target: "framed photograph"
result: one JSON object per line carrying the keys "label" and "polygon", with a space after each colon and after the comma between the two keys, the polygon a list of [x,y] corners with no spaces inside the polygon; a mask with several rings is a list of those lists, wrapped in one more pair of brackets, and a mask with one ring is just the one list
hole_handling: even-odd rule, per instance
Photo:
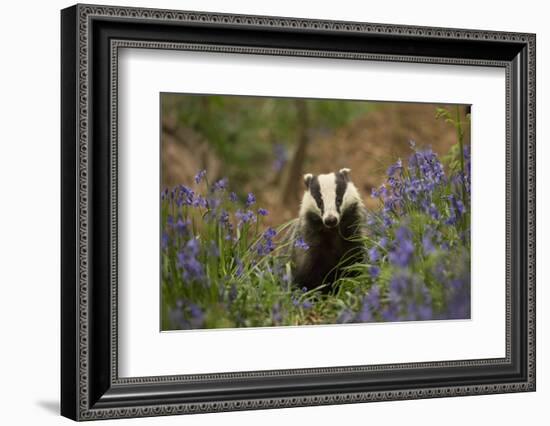
{"label": "framed photograph", "polygon": [[61,292],[62,340],[61,413],[73,420],[85,420],[485,394],[535,390],[535,34],[531,34],[86,5],[76,5],[61,11],[62,87],[62,273]]}

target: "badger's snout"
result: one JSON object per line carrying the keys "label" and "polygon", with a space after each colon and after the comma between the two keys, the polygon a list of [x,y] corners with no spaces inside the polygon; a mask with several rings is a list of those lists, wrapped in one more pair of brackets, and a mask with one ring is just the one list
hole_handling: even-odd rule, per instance
{"label": "badger's snout", "polygon": [[332,215],[327,215],[323,220],[324,225],[329,228],[333,228],[337,226],[338,224],[338,219],[336,216]]}

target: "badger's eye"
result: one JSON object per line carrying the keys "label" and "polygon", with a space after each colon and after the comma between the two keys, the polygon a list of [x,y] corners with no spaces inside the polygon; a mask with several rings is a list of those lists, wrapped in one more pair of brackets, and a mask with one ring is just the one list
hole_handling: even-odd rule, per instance
{"label": "badger's eye", "polygon": [[335,201],[337,210],[340,211],[340,208],[342,204],[343,200],[343,194],[341,195],[337,195]]}

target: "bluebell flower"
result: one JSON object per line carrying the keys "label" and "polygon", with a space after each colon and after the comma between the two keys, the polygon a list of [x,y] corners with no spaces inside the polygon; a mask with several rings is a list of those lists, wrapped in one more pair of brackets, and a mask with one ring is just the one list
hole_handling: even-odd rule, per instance
{"label": "bluebell flower", "polygon": [[409,230],[405,227],[400,227],[396,232],[396,237],[394,249],[390,251],[389,255],[389,259],[391,263],[402,268],[407,267],[411,260],[414,250],[414,246],[411,238],[411,234]]}
{"label": "bluebell flower", "polygon": [[234,192],[230,192],[229,197],[230,201],[234,203],[236,203],[238,200],[237,194]]}
{"label": "bluebell flower", "polygon": [[430,292],[417,276],[407,274],[402,272],[394,275],[390,281],[389,298],[390,303],[382,315],[386,321],[404,320],[423,320],[432,318],[432,302]]}
{"label": "bluebell flower", "polygon": [[188,301],[178,299],[174,308],[170,310],[169,315],[170,321],[175,328],[182,329],[198,329],[204,326],[205,315],[201,308],[197,305]]}
{"label": "bluebell flower", "polygon": [[251,193],[248,193],[246,202],[246,206],[249,207],[255,203],[256,201],[256,199],[253,193],[249,192]]}
{"label": "bluebell flower", "polygon": [[236,276],[241,276],[244,269],[244,266],[242,262],[239,258],[236,258],[236,267],[237,265],[236,272]]}
{"label": "bluebell flower", "polygon": [[399,314],[397,306],[394,304],[389,304],[381,313],[382,319],[387,322],[394,322],[399,320]]}
{"label": "bluebell flower", "polygon": [[238,211],[234,214],[239,221],[239,225],[241,225],[245,223],[255,223],[256,221],[256,216],[253,211],[249,210],[248,210],[244,212],[240,210],[236,210]]}
{"label": "bluebell flower", "polygon": [[380,298],[380,289],[377,285],[373,285],[365,298],[365,300],[373,310],[377,311],[379,310],[381,305]]}
{"label": "bluebell flower", "polygon": [[229,222],[229,214],[226,210],[222,210],[219,215],[218,222],[223,225],[227,225]]}
{"label": "bluebell flower", "polygon": [[191,322],[192,328],[201,328],[203,324],[204,320],[204,314],[201,308],[197,305],[191,303],[190,306]]}
{"label": "bluebell flower", "polygon": [[369,273],[372,278],[375,279],[379,277],[380,273],[380,268],[377,266],[371,266],[369,269]]}
{"label": "bluebell flower", "polygon": [[378,261],[380,257],[378,249],[374,246],[368,251],[370,261],[371,263],[375,263]]}
{"label": "bluebell flower", "polygon": [[363,302],[361,308],[357,315],[355,319],[355,321],[360,322],[369,322],[374,320],[370,305],[366,300],[364,297]]}
{"label": "bluebell flower", "polygon": [[168,247],[170,243],[170,239],[168,234],[166,232],[162,232],[161,239],[161,246],[162,250],[166,250]]}
{"label": "bluebell flower", "polygon": [[401,159],[398,159],[397,162],[389,166],[389,167],[387,171],[387,175],[390,177],[392,177],[397,174],[400,174],[402,170],[402,163]]}
{"label": "bluebell flower", "polygon": [[223,178],[214,183],[213,190],[214,191],[223,191],[227,188],[228,180],[226,177]]}
{"label": "bluebell flower", "polygon": [[195,176],[194,179],[196,184],[199,184],[204,178],[206,174],[206,170],[205,169],[201,169]]}
{"label": "bluebell flower", "polygon": [[193,190],[184,185],[179,185],[177,188],[177,198],[176,202],[178,206],[185,205],[192,205],[194,201],[195,194]]}
{"label": "bluebell flower", "polygon": [[433,219],[438,220],[440,216],[440,214],[437,208],[434,203],[431,203],[428,209],[428,212]]}
{"label": "bluebell flower", "polygon": [[263,208],[259,208],[258,211],[258,215],[263,216],[267,216],[269,212],[265,209]]}
{"label": "bluebell flower", "polygon": [[425,254],[428,255],[434,252],[435,248],[432,241],[432,237],[430,232],[426,232],[423,236],[422,241],[423,249]]}
{"label": "bluebell flower", "polygon": [[271,227],[269,227],[264,233],[264,238],[272,238],[276,236],[276,230]]}
{"label": "bluebell flower", "polygon": [[192,203],[193,207],[199,207],[206,208],[208,205],[208,203],[206,199],[200,195],[198,195],[193,201]]}
{"label": "bluebell flower", "polygon": [[284,144],[282,144],[278,143],[273,146],[273,151],[275,158],[273,164],[273,169],[277,172],[281,171],[285,165],[288,159],[287,149],[286,148]]}
{"label": "bluebell flower", "polygon": [[304,250],[308,250],[309,249],[309,245],[304,241],[303,237],[298,237],[295,242],[294,245],[296,247]]}
{"label": "bluebell flower", "polygon": [[184,235],[187,233],[189,222],[187,221],[184,222],[182,218],[180,217],[179,216],[178,220],[175,225],[175,228],[179,235],[183,236]]}
{"label": "bluebell flower", "polygon": [[194,256],[198,255],[200,248],[200,244],[198,239],[196,238],[192,238],[186,243],[185,248]]}
{"label": "bluebell flower", "polygon": [[183,251],[178,253],[178,264],[183,271],[183,276],[184,280],[202,280],[204,277],[204,273],[202,264],[195,257],[188,253]]}

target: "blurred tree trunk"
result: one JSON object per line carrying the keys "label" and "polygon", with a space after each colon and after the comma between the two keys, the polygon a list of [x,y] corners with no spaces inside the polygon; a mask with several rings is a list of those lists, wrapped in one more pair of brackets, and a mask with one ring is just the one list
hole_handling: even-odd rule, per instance
{"label": "blurred tree trunk", "polygon": [[298,143],[289,167],[287,178],[283,192],[282,203],[291,205],[299,201],[299,190],[302,189],[302,178],[304,165],[307,153],[307,149],[309,142],[309,138],[310,118],[307,104],[304,99],[296,99],[295,104],[297,115],[297,123]]}

